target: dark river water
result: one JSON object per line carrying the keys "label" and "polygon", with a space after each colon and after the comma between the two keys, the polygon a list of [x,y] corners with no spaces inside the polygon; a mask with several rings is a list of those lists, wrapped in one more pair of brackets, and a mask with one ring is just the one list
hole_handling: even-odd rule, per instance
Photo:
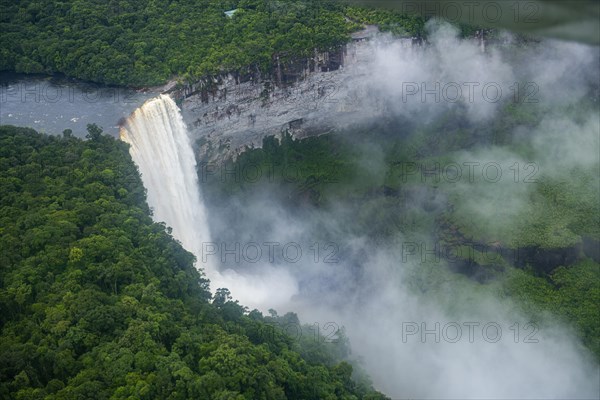
{"label": "dark river water", "polygon": [[66,129],[72,129],[74,136],[83,137],[87,134],[86,128],[87,124],[94,123],[103,128],[104,132],[117,136],[119,131],[118,125],[120,119],[126,117],[148,99],[159,93],[149,90],[138,90],[120,87],[109,87],[62,77],[5,73],[0,73],[0,124],[30,127],[49,134],[60,134]]}

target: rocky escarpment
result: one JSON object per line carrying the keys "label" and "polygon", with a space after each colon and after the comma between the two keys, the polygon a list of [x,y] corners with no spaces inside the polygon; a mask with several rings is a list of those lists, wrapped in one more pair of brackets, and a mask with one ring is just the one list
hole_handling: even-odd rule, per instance
{"label": "rocky escarpment", "polygon": [[[423,38],[399,38],[381,34],[376,26],[367,26],[364,30],[355,33],[347,45],[325,52],[315,52],[312,57],[301,59],[280,59],[275,57],[272,61],[273,72],[266,77],[257,70],[250,69],[233,74],[204,78],[195,83],[170,87],[168,91],[181,107],[184,120],[198,147],[198,158],[207,163],[235,157],[246,149],[260,147],[264,137],[290,132],[296,138],[343,130],[357,123],[379,118],[389,110],[391,100],[375,92],[374,86],[370,80],[377,48],[388,41],[406,48],[419,47],[424,44]],[[485,52],[484,39],[478,33],[473,39],[480,43],[481,49]]]}
{"label": "rocky escarpment", "polygon": [[[368,98],[368,89],[364,78],[369,75],[367,63],[373,51],[373,45],[369,39],[377,33],[377,29],[370,28],[354,36],[351,43],[333,53],[316,53],[314,58],[289,65],[273,77],[263,78],[255,74],[222,76],[172,91],[172,95],[178,100],[184,119],[193,138],[197,140],[199,151],[198,158],[206,162],[214,162],[231,158],[248,148],[260,147],[264,137],[288,132],[298,138],[341,130],[363,119],[365,115],[377,116],[381,111],[379,104],[368,104],[358,100]],[[412,39],[405,39],[406,46],[412,45]]]}

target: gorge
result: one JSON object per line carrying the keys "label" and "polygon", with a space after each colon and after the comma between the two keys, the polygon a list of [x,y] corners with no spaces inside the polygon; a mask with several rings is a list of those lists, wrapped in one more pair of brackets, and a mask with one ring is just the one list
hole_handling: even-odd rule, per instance
{"label": "gorge", "polygon": [[[411,151],[426,152],[426,157],[435,157],[439,145],[454,164],[496,162],[506,173],[516,161],[520,166],[533,159],[541,167],[546,180],[575,168],[592,169],[599,162],[591,153],[571,152],[572,148],[543,142],[548,115],[531,124],[522,120],[514,126],[516,135],[540,146],[528,158],[512,145],[513,137],[496,145],[484,127],[504,118],[506,104],[481,101],[463,104],[402,102],[396,86],[385,88],[400,75],[408,82],[430,82],[439,69],[458,82],[475,73],[480,82],[496,82],[504,88],[514,81],[527,80],[529,72],[519,62],[531,62],[531,54],[508,63],[499,52],[481,53],[477,44],[457,40],[450,28],[444,26],[433,28],[431,47],[415,50],[393,42],[378,48],[369,67],[379,72],[371,78],[357,74],[363,80],[362,93],[377,92],[377,97],[362,98],[343,122],[339,102],[329,108],[323,102],[304,112],[298,105],[313,101],[299,93],[292,117],[284,111],[288,106],[279,99],[272,102],[275,114],[260,115],[260,107],[243,97],[232,100],[229,93],[206,106],[184,99],[183,120],[187,112],[189,132],[172,100],[165,96],[149,101],[126,121],[121,137],[133,145],[130,151],[140,170],[155,217],[173,228],[173,234],[193,253],[211,281],[211,288],[228,287],[233,297],[249,307],[297,312],[302,320],[323,327],[345,327],[353,352],[349,359],[362,363],[378,389],[394,397],[441,398],[538,398],[593,397],[598,391],[598,364],[585,352],[571,329],[550,315],[533,322],[512,298],[498,295],[503,289],[493,282],[482,285],[445,270],[447,261],[426,255],[437,247],[431,236],[431,216],[446,215],[454,219],[450,226],[490,240],[498,238],[502,246],[510,246],[510,240],[525,244],[530,231],[520,231],[521,215],[529,209],[528,197],[537,195],[537,187],[512,180],[512,175],[497,180],[445,182],[409,181],[409,188],[398,186],[400,192],[411,195],[404,201],[360,197],[332,195],[321,207],[295,209],[281,200],[279,189],[251,179],[233,184],[242,190],[215,201],[208,188],[225,184],[219,170],[211,186],[193,167],[207,159],[218,167],[235,155],[243,161],[269,132],[293,131],[289,119],[320,121],[333,109],[340,140],[335,142],[340,155],[348,144],[355,147],[359,172],[371,177],[370,187],[386,173],[390,136]],[[543,104],[560,108],[578,101],[587,94],[597,61],[578,45],[548,42],[532,58],[549,62],[555,67],[536,79]],[[241,257],[235,246],[276,241],[281,245],[294,243],[311,257],[296,260]],[[374,218],[382,203],[386,219],[404,211],[420,223],[401,222],[399,231],[384,239],[361,232],[360,218]],[[571,134],[597,144],[598,117],[585,113],[570,127]],[[392,122],[392,130],[367,134],[362,138],[347,128],[359,121],[366,128],[365,116],[375,119],[382,115]],[[458,129],[447,123],[448,135],[437,133],[436,142],[426,141],[414,129],[438,129],[436,123],[447,114],[458,118]],[[309,252],[315,244],[324,248],[333,236],[340,260],[331,264]],[[556,59],[566,53],[578,59],[584,74],[574,78]],[[242,110],[211,119],[203,108],[215,104],[235,104]],[[565,101],[558,105],[544,89],[563,78]],[[193,155],[193,142],[210,132],[218,139],[207,139],[203,145],[213,144],[212,158],[206,148]],[[460,129],[471,129],[471,137],[444,148]],[[562,155],[560,169],[547,158],[546,145]],[[225,253],[206,253],[205,242],[226,247]],[[246,116],[258,109],[255,132]],[[422,122],[399,129],[409,115]],[[326,87],[327,77],[315,76],[319,83],[305,83]],[[179,204],[165,195],[170,192],[185,200]],[[302,143],[282,136],[280,145]],[[559,124],[569,124],[570,114],[561,114]],[[223,146],[220,135],[231,138],[231,147]],[[408,244],[426,250],[407,252]],[[391,159],[400,162],[413,162],[414,158]],[[598,188],[595,183],[584,199]],[[194,120],[192,115],[202,115],[204,119]],[[473,218],[464,217],[465,207]],[[188,179],[178,183],[181,174]],[[254,149],[261,155],[268,150]],[[205,197],[213,199],[207,207]],[[237,151],[248,144],[246,152]]]}

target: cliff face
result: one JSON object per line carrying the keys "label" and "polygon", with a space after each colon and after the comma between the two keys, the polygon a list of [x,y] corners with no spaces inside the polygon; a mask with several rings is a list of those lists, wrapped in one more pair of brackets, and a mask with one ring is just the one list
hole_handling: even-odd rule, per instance
{"label": "cliff face", "polygon": [[[180,103],[184,119],[192,136],[199,143],[199,159],[209,163],[235,157],[246,148],[260,147],[264,137],[288,131],[297,138],[316,135],[341,129],[364,118],[365,112],[369,112],[375,117],[381,108],[376,104],[366,104],[358,100],[367,98],[365,79],[368,75],[367,62],[373,51],[373,43],[361,36],[356,38],[337,53],[316,54],[315,58],[296,65],[288,65],[280,72],[283,78],[265,79],[256,76],[244,77],[229,75],[215,81],[203,82],[172,93]],[[408,39],[407,47],[413,42]]]}

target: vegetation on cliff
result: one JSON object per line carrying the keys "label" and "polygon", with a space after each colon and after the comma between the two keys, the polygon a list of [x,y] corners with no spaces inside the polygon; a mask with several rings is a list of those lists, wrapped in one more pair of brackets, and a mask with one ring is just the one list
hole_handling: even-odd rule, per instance
{"label": "vegetation on cliff", "polygon": [[[191,80],[225,72],[255,72],[270,73],[277,63],[292,59],[313,56],[315,49],[326,51],[340,46],[348,41],[350,32],[360,28],[363,23],[381,23],[385,29],[398,33],[413,35],[422,32],[423,22],[421,18],[403,16],[390,11],[372,14],[330,1],[318,1],[206,0],[199,2],[160,0],[95,2],[76,0],[57,2],[42,0],[29,0],[17,2],[3,0],[1,4],[0,29],[3,33],[0,49],[0,69],[25,73],[57,73],[99,83],[132,86],[159,85],[176,76]],[[224,11],[237,9],[231,18]]]}

